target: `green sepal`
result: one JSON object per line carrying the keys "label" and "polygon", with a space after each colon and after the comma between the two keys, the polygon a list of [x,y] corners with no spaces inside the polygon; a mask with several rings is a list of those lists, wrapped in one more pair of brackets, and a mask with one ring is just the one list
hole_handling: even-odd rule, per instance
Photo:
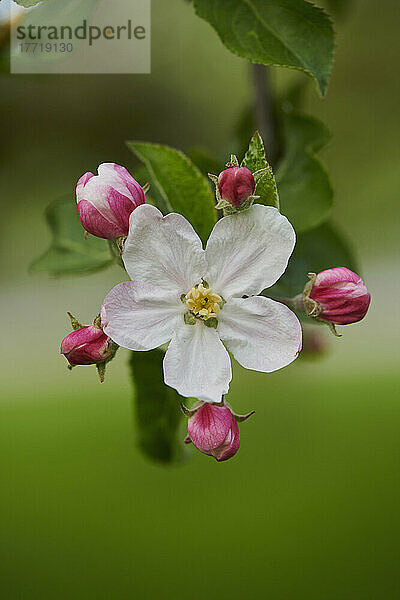
{"label": "green sepal", "polygon": [[229,202],[221,198],[215,206],[215,209],[218,210],[223,210],[227,209],[232,206],[231,205]]}
{"label": "green sepal", "polygon": [[204,323],[207,327],[216,329],[218,326],[218,319],[214,317],[211,317],[211,318],[204,320]]}
{"label": "green sepal", "polygon": [[226,164],[226,168],[235,167],[239,167],[239,162],[237,156],[233,154],[231,154],[229,162]]}
{"label": "green sepal", "polygon": [[221,300],[218,304],[220,308],[221,310],[226,303],[226,300],[222,297],[221,296]]}
{"label": "green sepal", "polygon": [[70,319],[71,325],[74,331],[83,327],[83,325],[69,312],[67,312],[68,315]]}
{"label": "green sepal", "polygon": [[102,330],[103,329],[102,327],[101,316],[99,313],[96,318],[93,321],[93,326],[97,328],[98,329]]}
{"label": "green sepal", "polygon": [[104,381],[106,368],[106,362],[104,361],[105,362],[97,363],[96,366],[100,382],[101,383],[105,382]]}
{"label": "green sepal", "polygon": [[119,347],[120,346],[111,340],[109,340],[106,352],[110,351],[111,353],[106,360],[96,364],[96,366],[100,382],[103,383],[105,378],[106,366],[109,362],[113,360]]}
{"label": "green sepal", "polygon": [[190,325],[195,325],[196,323],[196,317],[191,313],[190,312],[186,312],[184,315],[184,320],[185,324]]}
{"label": "green sepal", "polygon": [[218,178],[219,180],[218,176],[211,173],[208,173],[208,177],[216,186],[218,183]]}
{"label": "green sepal", "polygon": [[241,423],[247,421],[250,417],[254,415],[256,411],[254,410],[253,410],[248,413],[243,415],[242,415],[234,413],[234,412],[232,413],[238,423]]}
{"label": "green sepal", "polygon": [[260,196],[251,195],[253,196],[250,196],[246,199],[237,207],[232,206],[229,202],[227,204],[223,209],[224,216],[236,214],[244,211],[249,209],[253,204],[255,200],[259,200]]}

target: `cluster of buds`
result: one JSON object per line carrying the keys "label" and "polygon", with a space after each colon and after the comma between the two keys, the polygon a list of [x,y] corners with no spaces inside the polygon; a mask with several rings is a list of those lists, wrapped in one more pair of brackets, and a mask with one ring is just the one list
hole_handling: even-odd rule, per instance
{"label": "cluster of buds", "polygon": [[219,404],[213,404],[204,402],[200,402],[191,409],[189,409],[183,404],[181,405],[184,413],[188,418],[188,435],[184,442],[189,443],[193,443],[200,452],[212,456],[219,462],[225,461],[234,456],[238,450],[240,445],[240,436],[238,423],[246,420],[255,412],[253,411],[245,415],[241,415],[235,414],[229,406],[223,401]]}
{"label": "cluster of buds", "polygon": [[[130,217],[134,210],[145,202],[145,194],[148,188],[142,188],[124,167],[114,163],[104,163],[98,166],[98,175],[88,171],[78,181],[76,187],[76,197],[79,217],[82,225],[88,234],[113,241],[120,247],[119,242],[128,235]],[[61,347],[61,353],[67,358],[70,369],[78,365],[96,365],[101,382],[103,382],[106,364],[114,357],[118,347],[103,331],[100,317],[96,318],[92,325],[82,325],[69,312],[73,331],[62,340]]]}
{"label": "cluster of buds", "polygon": [[100,381],[104,382],[105,365],[114,357],[118,347],[103,331],[100,317],[97,317],[91,325],[83,325],[74,317],[68,312],[70,318],[73,331],[63,338],[61,345],[60,353],[64,355],[68,361],[68,368],[71,369],[75,366],[82,365],[96,365],[99,373]]}
{"label": "cluster of buds", "polygon": [[[318,274],[312,273],[307,274],[310,280],[306,285],[302,294],[285,302],[290,306],[305,313],[310,317],[320,320],[328,324],[334,334],[338,335],[334,326],[355,323],[364,318],[369,308],[371,298],[363,281],[357,274],[344,267],[337,267],[323,271]],[[209,174],[210,179],[216,184],[217,209],[223,209],[225,214],[248,208],[258,197],[254,195],[258,179],[264,175],[266,169],[253,173],[247,168],[239,165],[236,156],[232,155],[226,169],[221,172],[218,176]],[[320,345],[321,340],[314,337],[312,341]],[[313,354],[318,352],[317,348],[313,348]]]}
{"label": "cluster of buds", "polygon": [[114,163],[104,163],[99,166],[97,176],[90,172],[85,173],[79,180],[76,187],[76,196],[80,220],[86,232],[95,236],[111,240],[127,236],[129,227],[130,216],[137,207],[145,202],[145,191],[124,167]]}
{"label": "cluster of buds", "polygon": [[[87,233],[110,240],[121,248],[124,240],[128,233],[131,216],[135,209],[145,202],[146,185],[143,189],[124,167],[113,163],[103,163],[98,168],[98,174],[86,173],[79,179],[76,189],[76,195],[80,220]],[[355,323],[364,318],[368,310],[371,298],[362,279],[346,267],[337,267],[317,273],[308,273],[309,279],[301,295],[281,301],[312,318],[327,323],[337,336],[335,326]],[[185,443],[192,443],[200,452],[213,457],[219,462],[225,461],[237,454],[240,444],[240,435],[238,423],[247,420],[255,411],[242,415],[235,414],[223,397],[220,404],[198,401],[190,410],[182,403],[182,410],[188,418],[188,433]],[[104,379],[105,365],[115,356],[118,346],[104,333],[100,315],[95,319],[92,325],[82,325],[70,314],[73,331],[64,338],[61,344],[61,353],[67,358],[70,368],[79,365],[96,365],[102,382]],[[231,155],[231,160],[219,175],[209,175],[216,187],[217,208],[229,214],[248,209],[257,198],[255,194],[257,183],[268,169],[263,169],[253,173],[246,167],[240,166],[236,157]],[[214,327],[221,297],[210,292],[201,284],[181,298],[190,310],[185,315],[185,322],[191,324],[201,317],[208,326]],[[309,355],[318,355],[324,348],[324,340],[311,329],[308,338]],[[212,301],[207,309],[198,302],[199,295]]]}

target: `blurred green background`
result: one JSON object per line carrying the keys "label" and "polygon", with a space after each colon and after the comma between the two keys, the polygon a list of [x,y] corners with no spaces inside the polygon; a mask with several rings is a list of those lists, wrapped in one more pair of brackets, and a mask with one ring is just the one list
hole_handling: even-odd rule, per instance
{"label": "blurred green background", "polygon": [[[133,158],[124,145],[126,139],[161,141],[187,150],[194,146],[206,146],[221,157],[235,144],[234,127],[253,93],[247,65],[223,48],[210,26],[196,18],[190,5],[180,0],[153,0],[152,74],[148,76],[0,76],[0,205],[2,352],[0,443],[2,491],[0,495],[0,594],[5,600],[24,599],[222,598],[267,597],[275,599],[362,600],[398,599],[400,591],[399,557],[399,442],[400,416],[398,362],[398,197],[400,187],[399,146],[399,5],[397,0],[354,0],[345,18],[337,20],[337,57],[327,98],[321,101],[311,83],[308,87],[306,109],[326,122],[334,138],[323,154],[337,193],[333,216],[357,251],[373,299],[370,312],[361,324],[342,328],[342,339],[326,337],[329,348],[324,359],[298,362],[271,376],[236,370],[229,400],[238,411],[257,410],[256,417],[241,426],[242,444],[238,456],[222,465],[198,453],[180,467],[162,468],[144,459],[136,447],[127,354],[123,349],[100,387],[93,367],[67,371],[58,343],[68,330],[66,309],[88,323],[109,289],[122,278],[119,267],[86,278],[53,280],[27,274],[29,262],[46,248],[50,237],[41,213],[51,199],[73,189],[78,176],[107,160],[134,167]],[[273,78],[280,89],[303,76],[274,70]]]}

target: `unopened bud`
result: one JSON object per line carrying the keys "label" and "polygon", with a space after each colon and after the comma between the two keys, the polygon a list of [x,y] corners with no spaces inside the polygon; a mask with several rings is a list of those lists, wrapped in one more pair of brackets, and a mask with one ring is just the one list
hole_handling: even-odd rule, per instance
{"label": "unopened bud", "polygon": [[208,403],[204,403],[189,417],[188,424],[188,436],[198,450],[205,454],[212,456],[219,462],[227,460],[236,454],[239,448],[240,442],[240,435],[238,425],[234,415],[228,406],[223,405],[219,406]]}
{"label": "unopened bud", "polygon": [[255,180],[250,170],[245,167],[237,167],[230,167],[221,172],[218,178],[218,188],[221,199],[230,203],[233,207],[237,208],[248,198],[253,195],[256,187]]}
{"label": "unopened bud", "polygon": [[338,267],[325,270],[316,275],[309,273],[310,281],[306,286],[304,292],[304,302],[308,315],[312,317],[317,317],[330,323],[341,325],[355,323],[363,319],[369,308],[371,297],[362,279],[355,273],[344,267]]}
{"label": "unopened bud", "polygon": [[67,359],[71,367],[77,365],[88,365],[101,363],[109,358],[112,353],[109,337],[100,329],[93,325],[81,327],[73,331],[64,338],[61,344],[61,352]]}
{"label": "unopened bud", "polygon": [[85,230],[95,236],[107,239],[114,239],[128,234],[130,216],[134,209],[145,202],[144,190],[125,168],[114,163],[103,163],[98,168],[98,176],[90,172],[83,175],[79,180],[76,187],[76,195],[80,220]]}

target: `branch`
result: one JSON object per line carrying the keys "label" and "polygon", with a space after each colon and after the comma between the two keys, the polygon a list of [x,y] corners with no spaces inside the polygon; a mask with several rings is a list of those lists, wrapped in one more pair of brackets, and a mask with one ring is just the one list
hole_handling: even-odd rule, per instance
{"label": "branch", "polygon": [[270,71],[264,65],[258,64],[251,64],[251,71],[255,90],[256,112],[255,116],[256,120],[256,125],[263,139],[267,155],[268,161],[274,165],[277,157],[277,130],[274,113],[275,112],[274,103],[274,96],[270,76]]}

